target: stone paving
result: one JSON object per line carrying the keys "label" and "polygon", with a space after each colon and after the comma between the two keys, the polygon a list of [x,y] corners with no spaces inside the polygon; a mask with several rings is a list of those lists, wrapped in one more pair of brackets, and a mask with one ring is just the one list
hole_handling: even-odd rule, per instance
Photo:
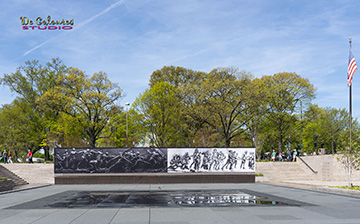
{"label": "stone paving", "polygon": [[[275,185],[257,183],[253,184],[198,184],[136,185],[54,185],[4,193],[0,194],[0,223],[8,224],[29,223],[37,224],[44,223],[70,223],[74,224],[79,223],[153,223],[188,224],[211,223],[275,223],[279,224],[284,223],[360,223],[360,197],[342,195]],[[182,206],[168,206],[144,204],[129,206],[122,204],[113,204],[112,206],[102,207],[95,203],[89,204],[77,198],[77,206],[73,207],[65,206],[49,206],[60,202],[64,202],[64,198],[84,192],[98,192],[105,194],[109,192],[136,194],[141,191],[151,195],[161,192],[191,191],[214,192],[215,190],[219,192],[227,191],[251,193],[260,199],[269,198],[271,203],[259,204],[253,203],[247,197],[244,204],[233,204],[239,198],[232,198],[232,205],[212,205],[211,202],[215,200],[210,197],[201,200],[208,200],[206,204]],[[231,197],[225,197],[220,200],[231,202]]]}
{"label": "stone paving", "polygon": [[[25,173],[30,184],[14,190],[0,193],[0,223],[12,224],[25,223],[55,223],[127,223],[188,224],[211,223],[293,223],[360,223],[360,195],[358,191],[353,191],[333,189],[328,187],[334,185],[345,185],[345,182],[303,181],[286,181],[267,183],[265,178],[257,177],[258,183],[252,184],[139,184],[93,185],[53,185],[51,165],[40,168],[41,172],[34,172],[34,168],[38,169],[39,164],[23,164],[19,167],[11,167],[17,169],[17,175]],[[161,203],[145,201],[145,202],[134,203],[138,198],[153,199],[153,195],[159,195],[163,198],[171,198],[170,202]],[[177,204],[176,197],[181,198],[183,205]],[[98,199],[99,195],[108,195]],[[195,194],[188,192],[201,192]]]}

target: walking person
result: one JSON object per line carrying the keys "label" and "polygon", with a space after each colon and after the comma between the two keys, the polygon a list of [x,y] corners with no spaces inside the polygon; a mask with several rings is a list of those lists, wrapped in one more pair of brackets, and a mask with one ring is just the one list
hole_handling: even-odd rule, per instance
{"label": "walking person", "polygon": [[12,163],[12,158],[11,151],[9,151],[8,154],[8,162],[12,164],[13,162]]}
{"label": "walking person", "polygon": [[6,150],[4,150],[2,157],[3,157],[4,163],[4,164],[8,163],[7,159],[8,155]]}
{"label": "walking person", "polygon": [[290,149],[288,147],[287,152],[287,161],[290,162],[292,160],[291,153]]}
{"label": "walking person", "polygon": [[32,158],[32,153],[29,148],[28,152],[28,156],[27,154],[28,161],[29,163],[33,163]]}
{"label": "walking person", "polygon": [[282,152],[280,153],[279,154],[279,161],[282,162],[284,161],[283,154],[283,152]]}

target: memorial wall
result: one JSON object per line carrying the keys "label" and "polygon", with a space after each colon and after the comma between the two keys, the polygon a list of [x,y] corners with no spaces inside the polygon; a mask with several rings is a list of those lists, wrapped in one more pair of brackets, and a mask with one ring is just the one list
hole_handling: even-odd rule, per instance
{"label": "memorial wall", "polygon": [[149,173],[185,173],[224,172],[255,173],[255,148],[140,148],[97,148],[93,149],[83,148],[59,148],[55,149],[54,160],[55,173]]}

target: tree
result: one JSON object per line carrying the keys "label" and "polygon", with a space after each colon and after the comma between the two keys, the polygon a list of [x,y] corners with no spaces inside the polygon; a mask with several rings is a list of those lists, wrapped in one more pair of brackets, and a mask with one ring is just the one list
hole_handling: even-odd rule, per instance
{"label": "tree", "polygon": [[[319,129],[319,134],[321,138],[320,139],[323,144],[325,144],[325,147],[331,149],[332,152],[335,153],[335,147],[337,140],[340,136],[341,132],[344,132],[347,128],[349,124],[350,121],[349,114],[345,109],[325,108],[325,112],[320,115],[320,121],[318,125]],[[338,147],[343,147],[338,143]]]}
{"label": "tree", "polygon": [[26,154],[28,148],[32,150],[32,151],[36,151],[44,136],[42,132],[39,133],[37,127],[38,121],[34,120],[34,115],[36,118],[36,113],[32,109],[27,102],[21,99],[15,99],[11,104],[7,104],[2,106],[0,113],[0,140],[1,146],[14,154],[15,162],[17,158],[21,157]]}
{"label": "tree", "polygon": [[[104,129],[104,136],[109,136],[98,141],[101,147],[135,147],[143,142],[144,145],[144,140],[146,137],[146,127],[142,123],[143,115],[138,113],[132,106],[127,111],[122,109],[122,111],[116,115],[109,121],[109,125]],[[128,129],[128,133],[126,133],[126,129]],[[128,140],[126,138],[128,134]]]}
{"label": "tree", "polygon": [[45,132],[46,138],[44,141],[45,144],[52,148],[55,147],[63,147],[67,148],[78,147],[84,147],[89,146],[83,140],[83,127],[78,124],[77,120],[73,117],[64,113],[60,113],[59,119],[56,120],[56,123],[53,122],[48,124]]}
{"label": "tree", "polygon": [[150,77],[149,86],[152,87],[159,82],[166,82],[172,85],[176,88],[181,87],[188,84],[195,84],[199,83],[205,79],[206,73],[197,71],[195,71],[181,67],[169,66],[165,66],[159,70],[154,71]]}
{"label": "tree", "polygon": [[[210,130],[206,127],[204,127],[204,122],[192,118],[187,109],[187,102],[184,101],[189,97],[188,92],[183,90],[189,89],[187,87],[191,88],[199,86],[201,82],[205,80],[207,74],[205,72],[197,71],[181,67],[169,66],[165,66],[160,69],[153,72],[150,78],[149,85],[151,89],[155,84],[161,82],[165,82],[174,86],[174,91],[177,98],[180,103],[178,106],[180,107],[179,122],[176,126],[180,141],[177,143],[179,147],[186,146],[190,146],[201,137],[203,140],[204,130]],[[206,133],[206,135],[210,135],[213,133]],[[199,134],[202,136],[195,136]]]}
{"label": "tree", "polygon": [[177,128],[180,122],[179,118],[180,112],[180,103],[175,93],[175,87],[167,82],[157,82],[153,87],[148,89],[142,94],[138,98],[134,104],[134,107],[138,113],[144,115],[143,122],[143,126],[146,127],[148,132],[151,133],[150,139],[153,145],[157,147],[172,147],[176,145],[179,140],[177,136],[179,131]]}
{"label": "tree", "polygon": [[122,90],[116,83],[112,83],[104,72],[94,73],[93,76],[89,77],[80,70],[76,68],[70,68],[67,73],[62,75],[60,79],[57,87],[49,90],[42,96],[40,100],[42,108],[48,111],[59,112],[64,113],[76,119],[77,123],[83,128],[82,132],[90,147],[96,147],[96,143],[105,127],[107,126],[110,119],[120,112],[120,107],[115,104],[122,96],[121,94]]}
{"label": "tree", "polygon": [[286,136],[287,131],[290,126],[296,119],[294,114],[296,110],[300,105],[300,101],[304,105],[310,102],[315,96],[315,90],[314,86],[310,83],[308,79],[303,78],[295,73],[290,73],[285,72],[281,73],[278,73],[271,76],[266,76],[262,77],[263,80],[268,90],[268,98],[267,96],[268,104],[267,117],[272,123],[276,129],[278,137],[278,151],[281,153],[284,139],[290,136]]}
{"label": "tree", "polygon": [[[31,111],[31,116],[27,117],[33,126],[31,128],[35,129],[38,133],[42,133],[41,135],[44,139],[43,131],[46,127],[45,125],[51,121],[55,122],[58,117],[57,114],[51,113],[47,113],[41,109],[38,100],[43,94],[57,85],[57,79],[65,72],[66,68],[62,63],[60,59],[56,58],[44,66],[40,65],[38,60],[26,61],[24,66],[18,66],[16,73],[4,74],[4,77],[0,79],[2,85],[9,86],[11,91],[15,92],[19,95],[18,99],[23,106],[27,104],[28,111]],[[45,159],[49,160],[49,148],[45,146]],[[33,145],[32,150],[33,152],[39,149],[40,145]]]}
{"label": "tree", "polygon": [[[316,152],[318,148],[322,147],[331,150],[332,154],[336,153],[337,148],[346,148],[347,142],[340,139],[344,132],[346,132],[350,121],[348,112],[344,109],[337,109],[328,107],[326,108],[321,108],[316,105],[311,105],[308,111],[305,112],[305,125],[304,129],[305,139],[305,144],[311,146],[312,150]],[[352,123],[356,126],[356,121]]]}
{"label": "tree", "polygon": [[184,101],[188,109],[190,116],[199,123],[203,122],[210,126],[221,134],[225,143],[225,147],[229,147],[232,139],[245,131],[244,126],[246,123],[253,115],[249,112],[254,104],[251,103],[251,98],[256,96],[250,91],[251,77],[249,73],[239,71],[235,68],[218,68],[211,71],[202,82],[200,82],[199,86],[190,85],[183,90],[187,93]]}
{"label": "tree", "polygon": [[253,93],[249,103],[253,105],[249,108],[248,112],[250,119],[247,120],[246,125],[248,132],[250,138],[256,150],[258,158],[263,150],[263,147],[266,140],[271,132],[266,130],[266,126],[265,124],[266,120],[267,104],[267,89],[262,79],[254,79],[249,87],[249,91]]}

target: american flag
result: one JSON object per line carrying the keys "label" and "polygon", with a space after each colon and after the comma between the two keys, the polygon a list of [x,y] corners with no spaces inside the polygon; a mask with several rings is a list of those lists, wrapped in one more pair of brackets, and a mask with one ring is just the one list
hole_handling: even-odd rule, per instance
{"label": "american flag", "polygon": [[352,85],[351,84],[353,75],[357,69],[357,67],[355,59],[351,51],[351,47],[350,49],[349,58],[347,77],[348,77],[348,86]]}

